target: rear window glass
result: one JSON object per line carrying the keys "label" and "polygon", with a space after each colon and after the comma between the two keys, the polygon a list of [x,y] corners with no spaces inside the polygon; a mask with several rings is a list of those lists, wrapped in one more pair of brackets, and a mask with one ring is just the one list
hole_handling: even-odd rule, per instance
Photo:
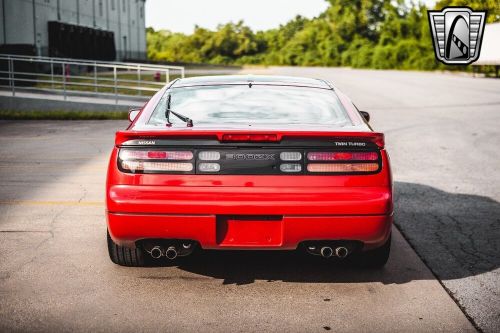
{"label": "rear window glass", "polygon": [[[330,124],[339,126],[352,125],[349,117],[335,93],[331,90],[313,88],[286,86],[256,85],[219,85],[215,86],[198,86],[173,88],[168,90],[157,105],[149,121],[150,125],[164,125],[166,121],[165,113],[167,105],[168,96],[170,93],[170,109],[192,119],[195,125],[202,124]],[[176,125],[184,123],[172,114],[169,120]]]}

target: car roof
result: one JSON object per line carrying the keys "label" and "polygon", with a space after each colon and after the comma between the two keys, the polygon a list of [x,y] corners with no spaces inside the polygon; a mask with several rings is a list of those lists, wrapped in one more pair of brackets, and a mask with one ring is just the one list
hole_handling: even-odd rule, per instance
{"label": "car roof", "polygon": [[177,88],[181,87],[194,86],[221,85],[229,85],[248,84],[250,83],[260,85],[280,85],[319,88],[324,89],[333,89],[325,80],[308,78],[285,76],[263,75],[217,75],[215,76],[201,76],[188,78],[184,78],[177,80],[173,83],[172,88]]}

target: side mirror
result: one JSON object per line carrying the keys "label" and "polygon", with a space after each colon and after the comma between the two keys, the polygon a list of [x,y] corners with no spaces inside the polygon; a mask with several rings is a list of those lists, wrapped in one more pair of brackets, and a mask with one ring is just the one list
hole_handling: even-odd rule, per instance
{"label": "side mirror", "polygon": [[141,111],[143,109],[137,108],[132,108],[134,109],[130,109],[128,114],[128,118],[130,122],[133,122],[138,115]]}
{"label": "side mirror", "polygon": [[368,112],[364,111],[359,111],[363,117],[366,121],[367,122],[371,121],[370,120],[370,114]]}

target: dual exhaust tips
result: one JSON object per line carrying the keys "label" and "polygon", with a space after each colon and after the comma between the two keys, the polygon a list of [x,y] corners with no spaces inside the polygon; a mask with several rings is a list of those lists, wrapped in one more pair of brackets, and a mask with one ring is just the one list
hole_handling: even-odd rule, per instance
{"label": "dual exhaust tips", "polygon": [[175,259],[179,256],[183,256],[188,254],[192,252],[192,244],[190,243],[183,243],[182,245],[182,249],[180,249],[173,245],[166,247],[166,248],[159,245],[154,246],[151,250],[150,253],[151,257],[155,259],[159,259],[163,256],[170,260],[174,260]]}
{"label": "dual exhaust tips", "polygon": [[341,246],[337,247],[334,249],[331,247],[327,246],[323,246],[320,250],[320,255],[325,258],[329,258],[333,256],[334,255],[339,258],[343,259],[344,258],[349,254],[349,250],[345,247]]}
{"label": "dual exhaust tips", "polygon": [[168,247],[165,251],[159,246],[155,246],[151,251],[150,253],[152,258],[157,259],[158,259],[164,255],[167,259],[174,260],[178,255],[177,249],[173,246]]}
{"label": "dual exhaust tips", "polygon": [[324,258],[336,257],[342,259],[346,258],[351,252],[355,250],[355,248],[351,243],[350,245],[346,244],[324,244],[318,243],[320,244],[309,243],[309,245],[306,245],[306,249],[309,254],[320,256]]}
{"label": "dual exhaust tips", "polygon": [[[174,260],[179,256],[184,256],[188,255],[193,252],[193,248],[192,243],[182,243],[181,246],[170,245],[169,247],[164,247],[160,245],[155,245],[149,252],[152,258],[157,259],[161,258],[163,256],[170,260]],[[316,246],[310,246],[306,249],[312,254],[319,255],[325,258],[329,258],[334,256],[343,259],[347,257],[350,253],[349,249],[344,246],[330,247],[332,246],[323,246],[319,248]]]}

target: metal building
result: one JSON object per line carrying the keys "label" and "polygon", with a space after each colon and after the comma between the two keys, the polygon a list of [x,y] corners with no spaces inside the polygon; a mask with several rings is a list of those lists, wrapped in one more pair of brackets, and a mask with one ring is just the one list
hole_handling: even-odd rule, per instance
{"label": "metal building", "polygon": [[33,54],[44,56],[52,56],[73,58],[107,60],[146,59],[146,37],[144,8],[146,0],[0,0],[0,53]]}

